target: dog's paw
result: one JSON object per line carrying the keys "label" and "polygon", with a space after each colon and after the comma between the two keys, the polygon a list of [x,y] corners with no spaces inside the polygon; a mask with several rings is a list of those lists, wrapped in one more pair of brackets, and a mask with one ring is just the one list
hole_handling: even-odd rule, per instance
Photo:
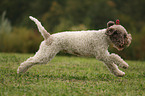
{"label": "dog's paw", "polygon": [[125,69],[128,69],[129,65],[125,62],[122,64],[120,64],[120,68],[121,67]]}
{"label": "dog's paw", "polygon": [[114,75],[118,77],[123,77],[125,74],[125,72],[119,71],[117,72],[115,72]]}
{"label": "dog's paw", "polygon": [[124,72],[120,74],[115,75],[118,77],[122,77],[126,74]]}
{"label": "dog's paw", "polygon": [[23,66],[19,66],[17,70],[17,74],[25,73],[28,69],[28,68]]}
{"label": "dog's paw", "polygon": [[124,65],[126,66],[122,66],[122,68],[127,69],[128,69],[129,65]]}

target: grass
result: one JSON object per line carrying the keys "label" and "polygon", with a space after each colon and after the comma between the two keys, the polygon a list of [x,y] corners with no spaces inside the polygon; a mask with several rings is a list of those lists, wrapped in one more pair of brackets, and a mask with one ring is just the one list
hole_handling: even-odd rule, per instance
{"label": "grass", "polygon": [[56,56],[52,61],[45,65],[40,65],[34,66],[24,74],[22,75],[17,75],[16,71],[20,63],[27,59],[29,57],[33,55],[34,54],[12,54],[0,53],[0,96],[145,96],[145,62],[143,61],[127,61],[127,63],[131,66],[127,70],[120,68],[122,70],[127,74],[123,77],[116,77],[110,73],[106,67],[103,63],[98,61],[93,58],[72,57],[62,56]]}

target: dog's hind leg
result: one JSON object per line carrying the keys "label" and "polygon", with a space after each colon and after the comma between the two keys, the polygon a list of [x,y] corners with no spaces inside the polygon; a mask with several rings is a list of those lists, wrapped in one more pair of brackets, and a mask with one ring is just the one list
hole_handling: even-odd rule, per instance
{"label": "dog's hind leg", "polygon": [[40,48],[36,54],[32,57],[28,58],[27,60],[20,64],[19,68],[18,66],[17,73],[20,74],[18,73],[23,73],[27,71],[28,69],[34,65],[41,64],[46,64],[60,51],[54,46],[52,45],[54,44],[49,45],[49,46],[45,44],[47,42],[43,41],[40,46]]}

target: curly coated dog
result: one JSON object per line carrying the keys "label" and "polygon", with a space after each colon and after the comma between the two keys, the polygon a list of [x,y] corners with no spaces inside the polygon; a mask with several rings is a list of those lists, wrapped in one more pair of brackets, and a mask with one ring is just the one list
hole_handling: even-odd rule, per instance
{"label": "curly coated dog", "polygon": [[42,41],[39,49],[34,56],[27,59],[27,60],[20,64],[17,71],[18,74],[26,72],[28,69],[34,65],[41,64],[45,64],[49,62],[59,51],[64,51],[68,53],[80,56],[88,56],[95,57],[96,59],[101,61],[104,62],[110,71],[112,73],[116,76],[121,77],[125,75],[126,74],[122,71],[118,69],[118,65],[119,66],[126,69],[129,65],[119,56],[118,55],[113,53],[111,55],[108,51],[108,48],[111,43],[115,46],[114,47],[120,50],[124,49],[125,47],[130,45],[132,39],[131,34],[128,34],[126,30],[123,26],[119,25],[119,23],[118,19],[116,25],[113,21],[109,21],[107,24],[107,27],[108,28],[99,30],[77,31],[63,32],[50,35],[36,18],[30,16],[30,19],[35,22],[39,30],[44,38],[44,41]]}

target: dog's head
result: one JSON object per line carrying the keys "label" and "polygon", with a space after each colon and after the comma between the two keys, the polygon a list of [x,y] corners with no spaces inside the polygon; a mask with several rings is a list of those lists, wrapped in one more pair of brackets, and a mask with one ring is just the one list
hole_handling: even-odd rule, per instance
{"label": "dog's head", "polygon": [[123,50],[127,45],[127,48],[130,44],[132,39],[131,34],[128,34],[126,30],[123,26],[119,25],[119,20],[116,20],[116,25],[113,21],[109,21],[107,24],[107,29],[105,35],[106,33],[107,37],[108,35],[113,44],[115,48],[116,48],[120,51]]}

